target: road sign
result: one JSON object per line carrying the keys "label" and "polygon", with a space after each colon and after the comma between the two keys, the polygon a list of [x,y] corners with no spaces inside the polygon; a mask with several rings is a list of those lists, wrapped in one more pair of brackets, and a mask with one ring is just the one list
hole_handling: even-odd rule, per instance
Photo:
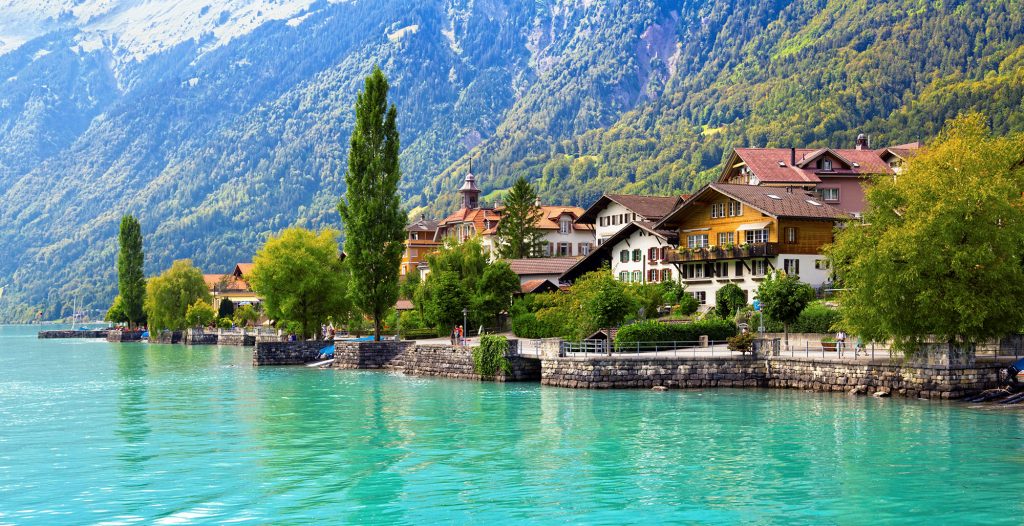
{"label": "road sign", "polygon": [[761,309],[761,304],[759,300],[755,299],[754,301],[753,299],[753,307],[755,311],[760,311]]}

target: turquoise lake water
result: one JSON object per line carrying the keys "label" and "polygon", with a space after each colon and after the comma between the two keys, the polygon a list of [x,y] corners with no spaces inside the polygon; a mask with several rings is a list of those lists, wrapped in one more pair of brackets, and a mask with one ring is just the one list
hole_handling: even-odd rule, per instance
{"label": "turquoise lake water", "polygon": [[328,371],[299,367],[253,369],[250,349],[109,343],[91,340],[36,340],[37,327],[0,327],[0,524],[203,524],[207,523],[460,524],[547,523],[844,524],[1022,524],[1024,514],[1024,411],[980,410],[961,404],[768,390],[594,391],[416,378],[378,372]]}

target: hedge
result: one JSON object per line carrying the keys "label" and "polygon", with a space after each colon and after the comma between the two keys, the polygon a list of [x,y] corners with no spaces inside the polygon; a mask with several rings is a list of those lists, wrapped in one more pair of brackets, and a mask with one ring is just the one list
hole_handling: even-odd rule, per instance
{"label": "hedge", "polygon": [[723,341],[737,334],[738,329],[735,323],[729,320],[719,319],[708,319],[691,323],[675,324],[667,324],[652,320],[638,322],[622,327],[616,335],[616,344],[642,342],[697,342],[700,336],[705,335],[712,341]]}
{"label": "hedge", "polygon": [[838,310],[834,309],[820,303],[812,303],[805,308],[791,327],[791,332],[802,333],[816,333],[827,334],[833,332],[835,329],[834,325],[841,320],[841,316]]}
{"label": "hedge", "polygon": [[420,328],[416,329],[406,329],[402,330],[402,339],[423,339],[434,338],[438,336],[438,331],[434,328]]}
{"label": "hedge", "polygon": [[512,318],[512,331],[517,337],[534,339],[539,338],[549,338],[561,336],[561,327],[557,327],[538,318],[536,314],[528,312],[517,315]]}

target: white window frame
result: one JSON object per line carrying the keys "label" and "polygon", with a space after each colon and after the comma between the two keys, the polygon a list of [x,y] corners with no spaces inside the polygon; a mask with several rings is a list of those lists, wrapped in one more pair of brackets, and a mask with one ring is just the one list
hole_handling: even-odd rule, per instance
{"label": "white window frame", "polygon": [[721,202],[716,202],[711,205],[711,219],[721,218],[725,217],[725,203]]}
{"label": "white window frame", "polygon": [[724,246],[730,244],[734,244],[734,232],[720,232],[718,235],[718,246]]}
{"label": "white window frame", "polygon": [[821,188],[819,192],[823,201],[832,202],[836,202],[840,201],[840,188],[836,187],[832,188]]}
{"label": "white window frame", "polygon": [[783,259],[783,268],[784,272],[788,275],[795,276],[799,276],[799,259],[789,258]]}
{"label": "white window frame", "polygon": [[696,234],[692,235],[689,235],[687,240],[688,244],[688,248],[707,248],[709,244],[708,234]]}
{"label": "white window frame", "polygon": [[698,300],[699,305],[703,306],[707,304],[707,300],[706,291],[690,291],[691,295]]}
{"label": "white window frame", "polygon": [[755,259],[750,261],[750,265],[751,275],[757,277],[766,276],[768,266],[766,261],[764,260]]}
{"label": "white window frame", "polygon": [[748,244],[757,244],[768,243],[770,238],[769,235],[769,231],[766,227],[765,229],[747,230],[745,236],[745,242]]}
{"label": "white window frame", "polygon": [[639,270],[634,270],[632,273],[632,282],[637,283],[642,283],[643,277],[643,273]]}
{"label": "white window frame", "polygon": [[572,230],[572,222],[571,218],[567,217],[562,217],[559,224],[560,230],[560,234],[570,234]]}
{"label": "white window frame", "polygon": [[742,204],[739,202],[734,200],[730,200],[728,208],[728,213],[729,217],[733,217],[742,216]]}

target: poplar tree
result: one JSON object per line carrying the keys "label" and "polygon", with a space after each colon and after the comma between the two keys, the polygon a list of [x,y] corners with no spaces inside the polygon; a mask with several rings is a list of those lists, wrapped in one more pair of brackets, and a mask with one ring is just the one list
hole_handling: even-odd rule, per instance
{"label": "poplar tree", "polygon": [[144,262],[141,228],[138,220],[129,214],[122,217],[119,233],[119,252],[117,261],[118,279],[118,288],[122,311],[130,327],[137,326],[144,318],[144,305],[146,290],[146,285],[143,266]]}
{"label": "poplar tree", "polygon": [[396,124],[397,112],[394,104],[388,105],[387,96],[389,88],[388,80],[377,66],[366,79],[363,91],[359,93],[355,106],[355,123],[351,137],[347,171],[345,175],[347,203],[344,196],[339,202],[338,207],[346,237],[344,248],[352,270],[351,296],[355,305],[373,318],[375,340],[379,341],[384,319],[397,300],[399,292],[399,268],[404,247],[406,215],[401,211],[398,184],[401,176],[399,162],[399,135]]}
{"label": "poplar tree", "polygon": [[541,218],[541,209],[536,205],[537,195],[535,190],[524,177],[519,177],[506,196],[506,205],[497,228],[497,243],[499,256],[504,259],[518,259],[538,256],[543,233],[535,226]]}

